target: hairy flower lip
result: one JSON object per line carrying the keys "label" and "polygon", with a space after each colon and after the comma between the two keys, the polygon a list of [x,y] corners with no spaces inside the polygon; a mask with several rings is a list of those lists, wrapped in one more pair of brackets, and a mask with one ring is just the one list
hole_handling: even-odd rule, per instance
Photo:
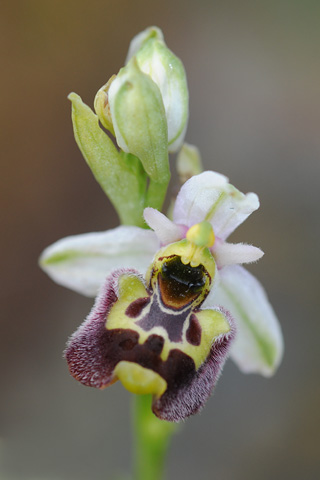
{"label": "hairy flower lip", "polygon": [[[131,317],[126,317],[129,303],[141,295],[150,295],[154,301],[157,297],[152,293],[148,293],[147,286],[142,280],[137,271],[121,269],[112,273],[102,287],[90,315],[69,340],[65,353],[71,375],[85,385],[102,389],[116,381],[118,373],[123,384],[135,393],[153,393],[153,411],[159,418],[169,421],[178,422],[200,410],[213,390],[227,356],[235,331],[234,324],[229,314],[218,308],[214,310],[193,310],[196,320],[195,328],[200,328],[200,340],[195,340],[196,333],[184,334],[184,339],[174,336],[170,339],[165,332],[169,325],[174,328],[174,324],[163,324],[168,308],[164,310],[158,324],[153,327],[142,328],[141,320],[145,314],[142,305],[142,313],[134,316],[135,320]],[[172,313],[177,320],[182,314],[186,322],[192,322],[188,314]],[[142,333],[144,337],[140,343],[139,337]],[[146,314],[151,315],[154,310]],[[162,343],[157,342],[162,339]]]}

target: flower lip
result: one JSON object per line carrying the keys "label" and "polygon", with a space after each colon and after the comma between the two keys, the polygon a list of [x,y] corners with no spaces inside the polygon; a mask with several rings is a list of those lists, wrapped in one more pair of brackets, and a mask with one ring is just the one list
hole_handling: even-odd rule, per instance
{"label": "flower lip", "polygon": [[[161,419],[177,422],[195,413],[204,405],[216,383],[234,335],[233,321],[220,309],[205,309],[193,308],[194,304],[180,313],[162,306],[155,289],[149,290],[138,273],[131,270],[117,270],[108,278],[99,295],[90,315],[70,340],[65,353],[71,374],[84,385],[100,388],[107,387],[119,379],[127,389],[135,393],[153,393],[153,412]],[[142,308],[141,315],[136,318],[127,315],[128,307],[137,300],[149,296],[151,301]]]}

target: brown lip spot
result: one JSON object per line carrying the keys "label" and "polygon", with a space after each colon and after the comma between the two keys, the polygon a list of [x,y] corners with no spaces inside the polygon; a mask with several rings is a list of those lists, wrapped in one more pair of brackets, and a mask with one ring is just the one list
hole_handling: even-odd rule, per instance
{"label": "brown lip spot", "polygon": [[199,346],[201,342],[201,334],[202,330],[199,322],[195,314],[191,314],[189,326],[186,333],[186,338],[189,343],[195,346]]}
{"label": "brown lip spot", "polygon": [[157,355],[160,355],[162,351],[164,343],[164,339],[162,336],[155,334],[153,334],[149,336],[145,343],[145,346],[150,350]]}
{"label": "brown lip spot", "polygon": [[125,312],[126,315],[131,318],[137,318],[141,313],[144,307],[150,302],[150,298],[148,297],[141,297],[143,298],[139,298],[131,303],[127,308]]}
{"label": "brown lip spot", "polygon": [[136,338],[127,338],[119,342],[119,347],[124,351],[129,351],[133,349],[136,345],[138,343],[138,339]]}

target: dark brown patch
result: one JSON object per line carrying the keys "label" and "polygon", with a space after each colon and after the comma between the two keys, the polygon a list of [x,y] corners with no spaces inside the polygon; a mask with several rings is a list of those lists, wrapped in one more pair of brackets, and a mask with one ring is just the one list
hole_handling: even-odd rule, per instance
{"label": "dark brown patch", "polygon": [[137,337],[133,338],[126,338],[120,342],[119,343],[119,347],[123,350],[125,351],[132,350],[134,347],[138,342],[138,341]]}
{"label": "dark brown patch", "polygon": [[135,318],[139,316],[141,313],[144,307],[150,302],[150,298],[148,297],[141,297],[143,298],[139,298],[131,303],[127,308],[125,312],[125,314],[131,318]]}
{"label": "dark brown patch", "polygon": [[186,333],[186,338],[189,343],[195,346],[199,346],[201,342],[201,327],[199,322],[195,314],[192,314],[190,318],[189,325],[188,329]]}
{"label": "dark brown patch", "polygon": [[145,343],[145,347],[146,345],[150,350],[154,352],[155,354],[160,355],[162,351],[164,343],[164,338],[158,335],[154,334],[153,334],[149,336]]}
{"label": "dark brown patch", "polygon": [[195,364],[191,357],[178,350],[171,351],[167,360],[163,361],[160,356],[165,339],[158,335],[151,335],[144,344],[138,344],[139,334],[135,331],[128,329],[120,329],[106,330],[102,322],[88,335],[84,334],[74,338],[65,353],[69,366],[70,372],[75,378],[85,385],[99,388],[103,388],[114,383],[113,370],[120,361],[127,361],[136,363],[157,373],[165,379],[169,387],[176,392],[195,374]]}

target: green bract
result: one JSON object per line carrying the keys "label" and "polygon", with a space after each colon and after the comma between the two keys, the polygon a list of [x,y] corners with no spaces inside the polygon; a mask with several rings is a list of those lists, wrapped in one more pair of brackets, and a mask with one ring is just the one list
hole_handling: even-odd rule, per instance
{"label": "green bract", "polygon": [[72,103],[72,117],[75,139],[87,163],[96,179],[113,204],[119,216],[122,223],[128,225],[143,225],[142,214],[145,204],[146,176],[142,168],[139,160],[132,155],[128,155],[118,151],[111,140],[100,127],[98,118],[88,106],[84,104],[79,96],[72,92],[68,97]]}

